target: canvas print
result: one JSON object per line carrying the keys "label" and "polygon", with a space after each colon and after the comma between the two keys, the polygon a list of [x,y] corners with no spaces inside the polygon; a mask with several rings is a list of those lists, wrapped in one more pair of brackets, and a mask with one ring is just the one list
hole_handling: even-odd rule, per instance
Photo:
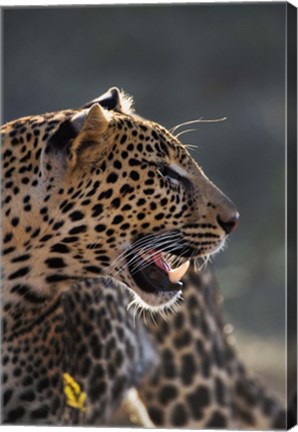
{"label": "canvas print", "polygon": [[2,7],[2,236],[3,270],[1,304],[2,321],[1,344],[2,374],[1,423],[15,425],[104,426],[156,428],[286,430],[297,424],[296,321],[296,181],[297,83],[296,9],[288,3],[216,4],[175,4],[54,7]]}

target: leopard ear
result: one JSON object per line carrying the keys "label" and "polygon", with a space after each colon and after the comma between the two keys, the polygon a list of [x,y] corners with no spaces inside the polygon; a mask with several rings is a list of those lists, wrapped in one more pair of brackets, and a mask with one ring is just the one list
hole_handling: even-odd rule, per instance
{"label": "leopard ear", "polygon": [[74,168],[81,158],[87,158],[85,153],[93,147],[97,147],[102,143],[104,134],[109,126],[110,120],[110,116],[109,112],[102,108],[99,104],[95,103],[89,109],[85,109],[61,123],[59,127],[50,138],[44,150],[44,159],[45,165],[51,160],[62,160],[65,167]]}
{"label": "leopard ear", "polygon": [[122,91],[121,91],[116,87],[111,87],[107,92],[87,103],[83,105],[83,108],[87,108],[91,107],[94,103],[98,103],[104,108],[110,111],[115,111],[121,113],[128,114],[132,114],[134,111],[132,106],[133,104],[133,99]]}
{"label": "leopard ear", "polygon": [[94,145],[96,149],[103,140],[103,135],[106,131],[108,129],[111,117],[109,113],[98,104],[94,103],[91,108],[75,116],[71,120],[73,126],[79,133],[69,146],[69,156],[68,161],[71,167],[74,167],[80,158],[84,157],[84,152],[90,150]]}
{"label": "leopard ear", "polygon": [[116,87],[111,87],[107,92],[87,103],[83,105],[83,108],[87,108],[91,107],[94,103],[98,103],[99,104],[104,108],[108,110],[112,110],[114,111],[121,112],[122,110],[121,95],[120,90]]}
{"label": "leopard ear", "polygon": [[78,136],[85,134],[95,133],[97,135],[104,133],[108,127],[110,122],[111,116],[108,112],[97,103],[95,103],[89,108],[85,109],[72,117],[70,120],[71,125],[75,130]]}

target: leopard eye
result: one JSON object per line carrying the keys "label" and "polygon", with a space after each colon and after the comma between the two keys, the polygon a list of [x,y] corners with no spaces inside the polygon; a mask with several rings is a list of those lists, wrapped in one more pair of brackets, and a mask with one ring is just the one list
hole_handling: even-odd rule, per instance
{"label": "leopard eye", "polygon": [[185,178],[183,177],[173,169],[170,167],[166,165],[160,165],[159,164],[158,169],[162,176],[169,180],[172,184],[177,185],[178,185],[184,182]]}

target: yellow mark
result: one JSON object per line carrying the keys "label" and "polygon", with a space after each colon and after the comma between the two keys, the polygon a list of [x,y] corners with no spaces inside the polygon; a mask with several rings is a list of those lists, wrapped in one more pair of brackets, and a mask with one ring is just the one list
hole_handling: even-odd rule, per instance
{"label": "yellow mark", "polygon": [[68,373],[64,373],[63,375],[64,381],[64,392],[66,396],[67,400],[66,402],[70,407],[78,409],[84,412],[86,412],[86,401],[87,395],[85,392],[81,391],[81,389],[79,385]]}

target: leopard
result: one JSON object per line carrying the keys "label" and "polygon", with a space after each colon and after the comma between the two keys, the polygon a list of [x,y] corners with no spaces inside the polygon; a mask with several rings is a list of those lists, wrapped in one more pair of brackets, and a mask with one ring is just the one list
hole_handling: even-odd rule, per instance
{"label": "leopard", "polygon": [[[89,321],[85,323],[85,334],[73,339],[76,322],[69,328],[68,323],[75,308],[67,306],[71,297],[85,290],[89,281],[102,281],[99,291],[93,292],[93,283],[89,285],[87,300],[93,304],[100,293],[107,293],[112,278],[131,299],[128,305],[155,313],[172,310],[181,299],[183,288],[182,279],[192,260],[218,252],[224,245],[227,237],[237,226],[240,214],[228,197],[212,183],[176,136],[159,124],[142,118],[134,112],[131,99],[114,86],[104,94],[79,108],[67,109],[41,115],[32,115],[8,122],[1,128],[2,148],[2,203],[3,225],[2,257],[3,261],[2,307],[3,325],[2,351],[3,373],[3,420],[9,423],[58,424],[79,422],[85,411],[73,413],[69,408],[63,389],[63,372],[68,373],[74,358],[73,351],[77,341],[81,348],[80,359],[88,347],[95,351],[91,355],[100,357],[100,341],[92,316],[108,313],[99,305],[95,312],[91,307]],[[123,357],[118,353],[110,366],[101,370],[91,381],[98,384],[94,393],[101,394],[100,406],[103,412],[113,394],[121,393],[127,384],[124,372],[115,371],[117,364],[123,364]],[[113,350],[123,314],[113,311],[115,322],[106,317],[107,336],[102,336],[104,341],[110,337]],[[129,346],[129,335],[121,335],[126,341],[122,346]],[[115,384],[117,391],[104,391]]]}

